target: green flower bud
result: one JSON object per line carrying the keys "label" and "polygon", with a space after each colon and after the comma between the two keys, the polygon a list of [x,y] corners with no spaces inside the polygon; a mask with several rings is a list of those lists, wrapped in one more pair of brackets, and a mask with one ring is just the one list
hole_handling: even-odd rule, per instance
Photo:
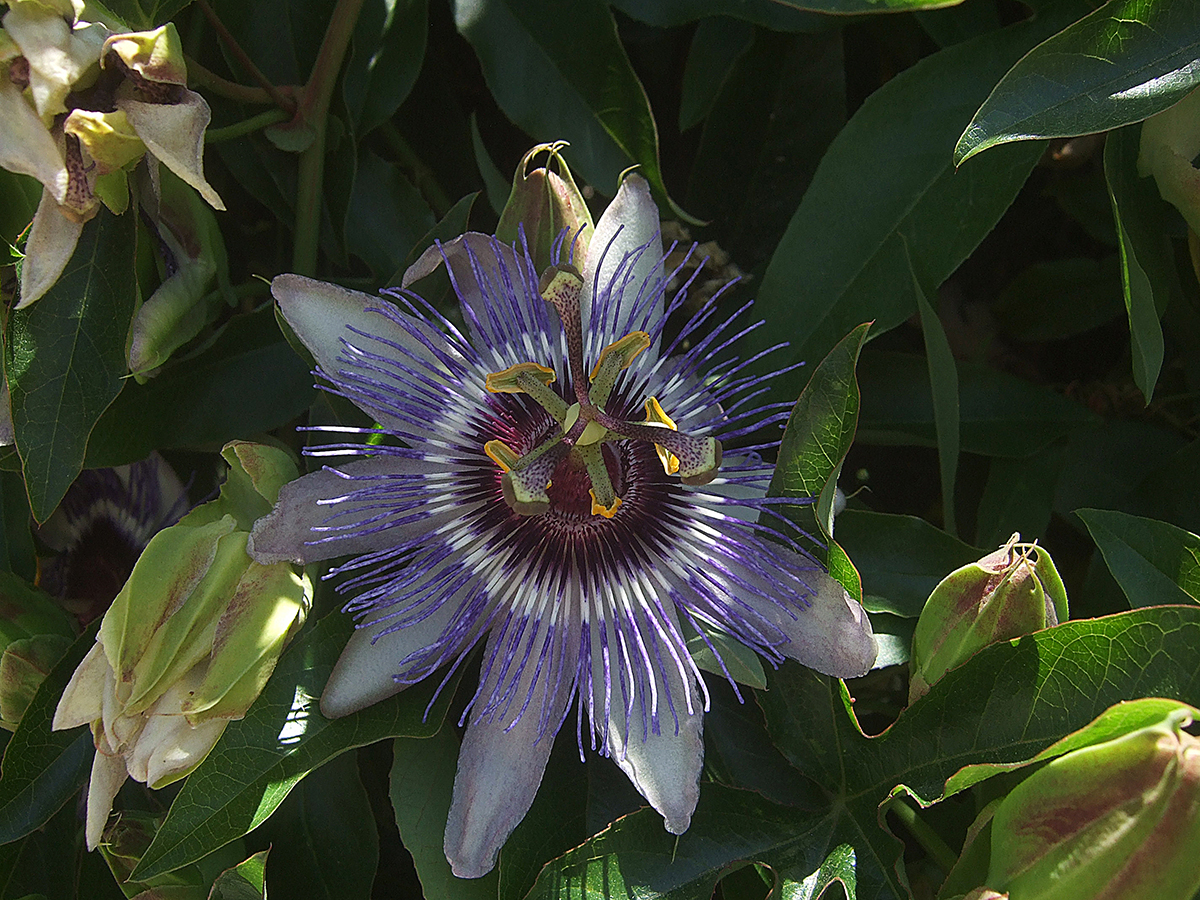
{"label": "green flower bud", "polygon": [[1020,544],[1017,534],[997,551],[951,573],[937,585],[921,612],[914,634],[909,695],[910,704],[926,693],[935,681],[991,643],[1012,639],[1059,623],[1068,617],[1066,592],[1049,553],[1035,544]]}
{"label": "green flower bud", "polygon": [[160,93],[142,81],[154,84],[185,86],[187,79],[186,66],[179,36],[173,23],[168,23],[151,31],[112,35],[104,43],[102,54],[102,64],[106,67],[114,64],[113,53],[134,80],[138,89],[147,90],[156,95]]}
{"label": "green flower bud", "polygon": [[1184,898],[1194,896],[1200,884],[1200,741],[1182,729],[1193,720],[1189,709],[1172,710],[1160,723],[1067,754],[1051,762],[1018,785],[999,805],[992,823],[991,858],[986,883],[991,889],[1007,892],[1013,900],[1139,900],[1143,898]]}
{"label": "green flower bud", "polygon": [[90,849],[98,843],[114,796],[127,776],[157,788],[184,776],[203,760],[231,718],[242,717],[262,689],[286,643],[303,622],[310,604],[311,584],[284,562],[266,566],[251,560],[246,551],[249,531],[256,519],[270,510],[281,485],[296,477],[296,466],[284,450],[236,441],[222,449],[231,469],[218,497],[152,537],[123,588],[103,619],[95,645],[73,676],[60,701],[54,720],[55,730],[91,723],[97,747],[88,799],[87,839]]}
{"label": "green flower bud", "polygon": [[[536,271],[540,272],[552,264],[551,247],[563,230],[567,230],[569,240],[577,240],[574,257],[582,259],[594,229],[590,211],[559,151],[568,145],[563,141],[534,146],[522,159],[514,176],[512,189],[496,230],[496,238],[510,244],[519,240],[518,224],[522,225]],[[529,168],[534,156],[546,151],[549,158],[545,167]],[[564,259],[570,250],[569,246],[563,248]]]}

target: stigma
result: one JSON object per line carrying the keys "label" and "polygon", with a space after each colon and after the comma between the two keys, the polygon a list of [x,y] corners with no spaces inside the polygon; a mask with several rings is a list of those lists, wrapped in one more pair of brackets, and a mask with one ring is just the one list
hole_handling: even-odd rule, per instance
{"label": "stigma", "polygon": [[645,419],[636,422],[610,413],[607,408],[621,375],[652,342],[645,331],[632,331],[603,348],[590,372],[584,366],[580,296],[584,281],[573,265],[555,265],[546,270],[539,283],[540,296],[555,309],[562,324],[567,350],[569,401],[552,386],[558,379],[554,369],[527,360],[486,376],[485,388],[490,393],[522,393],[548,413],[555,424],[537,445],[522,455],[501,440],[487,441],[483,450],[500,469],[503,499],[514,512],[523,516],[539,516],[552,508],[553,500],[550,491],[556,470],[567,465],[572,472],[584,471],[590,484],[591,514],[608,520],[617,516],[622,505],[606,460],[604,444],[625,441],[653,443],[666,474],[679,477],[684,484],[705,485],[717,476],[722,461],[722,445],[716,438],[683,434],[653,395],[644,399]]}

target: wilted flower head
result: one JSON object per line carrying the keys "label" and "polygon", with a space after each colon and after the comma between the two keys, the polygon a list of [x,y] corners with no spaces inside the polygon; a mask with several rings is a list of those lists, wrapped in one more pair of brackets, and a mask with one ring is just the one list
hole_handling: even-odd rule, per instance
{"label": "wilted flower head", "polygon": [[52,721],[55,731],[90,724],[96,748],[87,798],[86,842],[90,850],[99,844],[115,795],[128,777],[158,788],[185,776],[205,758],[231,719],[241,717],[258,696],[288,639],[305,620],[311,595],[310,584],[287,564],[263,565],[249,559],[246,548],[250,526],[274,503],[280,484],[297,473],[288,454],[272,447],[236,442],[222,450],[230,468],[219,497],[200,506],[152,538],[101,623],[95,643],[65,688]]}
{"label": "wilted flower head", "polygon": [[39,539],[58,554],[39,563],[37,586],[61,601],[85,625],[103,613],[124,584],[143,549],[154,534],[177,521],[188,510],[189,502],[182,482],[162,457],[155,453],[148,458],[126,466],[85,470],[78,476],[53,514],[37,531]]}
{"label": "wilted flower head", "polygon": [[0,166],[33,177],[43,184],[43,194],[28,237],[22,269],[20,308],[35,302],[58,280],[78,241],[84,223],[95,215],[102,201],[118,214],[129,204],[125,170],[148,153],[155,166],[159,160],[219,209],[225,208],[204,177],[202,162],[203,136],[211,115],[205,100],[187,88],[182,49],[172,23],[149,32],[110,34],[105,25],[78,20],[81,6],[35,0],[12,0],[0,23]]}
{"label": "wilted flower head", "polygon": [[753,451],[723,449],[774,416],[753,406],[765,383],[725,353],[740,329],[732,321],[716,322],[709,304],[666,343],[667,303],[657,211],[644,178],[630,175],[603,216],[585,250],[563,236],[557,266],[539,274],[527,252],[475,233],[432,249],[406,274],[405,285],[446,263],[468,327],[464,335],[414,294],[401,291],[395,304],[294,275],[279,276],[271,287],[284,315],[316,359],[321,377],[380,424],[376,429],[331,429],[384,437],[384,443],[329,445],[317,455],[367,457],[323,469],[284,487],[274,513],[255,526],[250,552],[262,562],[356,556],[336,569],[360,622],[323,692],[320,709],[327,716],[347,715],[461,661],[484,643],[479,685],[469,703],[444,847],[456,875],[475,878],[492,869],[500,846],[530,807],[556,735],[575,702],[575,726],[582,751],[585,715],[592,746],[615,760],[676,834],[687,829],[698,797],[706,687],[684,641],[691,632],[727,634],[774,662],[790,657],[834,676],[857,676],[871,668],[876,648],[864,612],[791,538],[757,523],[771,471]]}

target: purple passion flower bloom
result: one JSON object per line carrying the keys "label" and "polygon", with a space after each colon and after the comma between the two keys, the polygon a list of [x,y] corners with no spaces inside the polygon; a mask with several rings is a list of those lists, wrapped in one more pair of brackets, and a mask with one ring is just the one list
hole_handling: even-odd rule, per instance
{"label": "purple passion flower bloom", "polygon": [[[740,332],[730,321],[713,323],[714,306],[708,303],[664,346],[663,327],[685,292],[667,305],[657,211],[644,178],[630,175],[574,261],[537,273],[527,253],[476,233],[433,248],[405,275],[405,286],[445,263],[463,312],[463,332],[407,290],[395,294],[396,304],[295,275],[278,276],[271,287],[283,314],[316,359],[319,375],[380,425],[349,432],[383,437],[383,444],[335,443],[313,452],[363,458],[326,467],[283,487],[276,507],[252,531],[251,552],[260,562],[354,557],[336,569],[359,624],[320,698],[325,716],[347,715],[462,661],[484,641],[478,688],[469,701],[444,846],[455,875],[478,878],[494,866],[497,852],[532,803],[556,735],[573,708],[577,739],[610,756],[677,835],[687,829],[698,798],[707,689],[685,643],[689,634],[723,633],[777,663],[788,657],[836,677],[858,676],[870,669],[877,651],[864,610],[786,534],[758,522],[771,470],[752,449],[725,452],[721,444],[752,432],[778,411],[754,408],[764,382],[725,352]],[[570,262],[570,235],[558,250]]]}

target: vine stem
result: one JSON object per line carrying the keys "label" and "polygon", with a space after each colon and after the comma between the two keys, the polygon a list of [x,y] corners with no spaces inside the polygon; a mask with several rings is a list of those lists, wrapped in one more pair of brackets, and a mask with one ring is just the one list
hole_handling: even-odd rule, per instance
{"label": "vine stem", "polygon": [[188,78],[189,83],[238,102],[257,105],[269,105],[275,102],[266,90],[236,83],[220,76],[208,69],[192,58],[185,56]]}
{"label": "vine stem", "polygon": [[250,118],[224,127],[207,129],[204,136],[205,144],[213,144],[243,136],[284,121],[291,117],[284,111],[277,109],[269,109]]}
{"label": "vine stem", "polygon": [[205,15],[221,40],[228,48],[248,74],[260,85],[262,89],[280,109],[293,114],[296,110],[296,102],[272,83],[254,63],[206,0],[195,0]]}
{"label": "vine stem", "polygon": [[916,810],[902,800],[893,799],[890,808],[921,847],[927,852],[934,863],[948,873],[958,860],[958,856],[932,828],[918,816]]}
{"label": "vine stem", "polygon": [[333,12],[309,80],[303,89],[298,117],[313,130],[313,142],[300,154],[296,214],[296,231],[293,255],[293,272],[303,275],[315,275],[318,246],[324,169],[328,109],[345,54],[364,0],[339,0]]}

